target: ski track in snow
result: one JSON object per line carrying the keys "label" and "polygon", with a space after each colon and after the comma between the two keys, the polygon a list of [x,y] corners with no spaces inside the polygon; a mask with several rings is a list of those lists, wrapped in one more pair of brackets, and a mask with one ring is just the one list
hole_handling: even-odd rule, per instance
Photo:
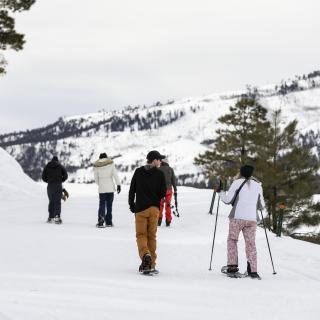
{"label": "ski track in snow", "polygon": [[[217,234],[213,257],[213,270],[208,272],[215,217],[207,214],[211,199],[212,191],[180,187],[178,191],[181,218],[174,218],[171,228],[161,227],[158,231],[158,261],[159,275],[151,277],[139,276],[137,269],[139,264],[134,231],[134,216],[129,212],[127,203],[128,187],[124,186],[121,195],[115,195],[113,215],[114,228],[96,229],[98,199],[96,185],[66,185],[72,197],[63,205],[62,218],[64,223],[60,225],[46,224],[47,212],[46,189],[40,189],[43,197],[17,201],[3,199],[0,211],[0,250],[1,254],[0,271],[0,320],[95,319],[184,319],[282,319],[319,319],[320,265],[320,246],[285,237],[278,238],[268,233],[277,275],[273,275],[264,231],[260,227],[257,233],[258,269],[263,281],[256,281],[249,279],[229,279],[220,273],[221,266],[226,264],[226,241],[228,226],[227,214],[230,208],[222,204],[218,219]],[[246,265],[243,237],[239,238],[239,270],[244,271]]]}

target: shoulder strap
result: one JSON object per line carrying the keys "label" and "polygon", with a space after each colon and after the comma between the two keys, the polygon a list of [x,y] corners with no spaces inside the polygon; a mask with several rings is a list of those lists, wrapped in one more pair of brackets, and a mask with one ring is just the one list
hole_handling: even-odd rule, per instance
{"label": "shoulder strap", "polygon": [[231,203],[231,204],[233,207],[239,194],[241,190],[244,185],[248,180],[246,178],[244,181],[236,192],[234,197]]}

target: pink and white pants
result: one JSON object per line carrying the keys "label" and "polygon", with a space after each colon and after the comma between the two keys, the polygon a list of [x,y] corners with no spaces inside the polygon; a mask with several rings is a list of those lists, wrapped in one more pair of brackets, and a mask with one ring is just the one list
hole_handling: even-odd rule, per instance
{"label": "pink and white pants", "polygon": [[229,226],[229,231],[227,245],[227,255],[228,265],[238,265],[238,253],[237,244],[240,231],[242,231],[244,237],[246,250],[246,254],[247,260],[250,264],[251,272],[257,272],[257,254],[255,242],[255,239],[257,223],[254,221],[235,219],[230,219]]}

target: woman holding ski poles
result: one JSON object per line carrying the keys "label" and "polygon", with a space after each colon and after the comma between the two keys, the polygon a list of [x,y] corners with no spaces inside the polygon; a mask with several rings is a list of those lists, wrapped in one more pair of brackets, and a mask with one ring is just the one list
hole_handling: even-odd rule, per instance
{"label": "woman holding ski poles", "polygon": [[220,195],[220,199],[226,204],[231,204],[233,207],[229,216],[229,231],[227,245],[227,265],[226,272],[229,277],[238,277],[242,275],[238,271],[238,254],[237,245],[239,234],[242,231],[245,241],[247,264],[247,272],[249,277],[256,279],[261,279],[257,272],[257,254],[255,240],[257,224],[260,220],[258,214],[258,210],[262,210],[265,206],[262,188],[262,184],[252,177],[254,167],[249,165],[243,165],[240,170],[240,178],[234,181],[227,192],[221,191],[221,187],[216,190]]}

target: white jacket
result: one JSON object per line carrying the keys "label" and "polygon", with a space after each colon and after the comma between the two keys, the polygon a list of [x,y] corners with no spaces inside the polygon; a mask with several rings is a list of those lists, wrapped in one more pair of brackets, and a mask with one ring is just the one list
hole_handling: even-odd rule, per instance
{"label": "white jacket", "polygon": [[[239,219],[253,221],[259,221],[260,219],[258,214],[258,210],[262,210],[265,208],[265,204],[262,187],[261,183],[252,178],[245,183],[240,191],[232,209],[230,213],[229,218]],[[228,192],[220,192],[220,196],[222,201],[227,204],[231,204],[234,198],[237,191],[245,180],[243,177],[234,181],[229,188]]]}
{"label": "white jacket", "polygon": [[114,164],[112,160],[108,158],[98,159],[94,164],[94,169],[93,167],[95,182],[98,184],[99,188],[99,193],[111,193],[115,191],[116,189],[116,185],[120,185],[121,184]]}

